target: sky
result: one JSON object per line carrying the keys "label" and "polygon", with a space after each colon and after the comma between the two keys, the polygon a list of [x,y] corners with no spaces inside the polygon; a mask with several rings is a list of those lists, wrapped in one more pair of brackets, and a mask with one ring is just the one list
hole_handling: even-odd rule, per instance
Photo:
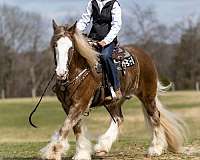
{"label": "sky", "polygon": [[[123,16],[126,16],[128,8],[135,2],[136,3],[143,7],[147,7],[150,6],[154,7],[155,10],[158,18],[160,22],[170,26],[189,17],[198,16],[200,17],[200,0],[117,0],[120,2],[123,12]],[[27,11],[35,12],[39,13],[50,22],[49,20],[54,18],[55,19],[59,20],[63,19],[67,19],[67,16],[72,15],[76,15],[78,18],[82,12],[87,4],[88,0],[0,0],[0,5],[5,4],[7,4],[17,6]]]}

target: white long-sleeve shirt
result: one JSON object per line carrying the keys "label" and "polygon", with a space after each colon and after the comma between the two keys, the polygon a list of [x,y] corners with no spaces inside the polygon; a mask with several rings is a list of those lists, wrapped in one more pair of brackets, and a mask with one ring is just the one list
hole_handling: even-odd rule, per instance
{"label": "white long-sleeve shirt", "polygon": [[[104,39],[105,43],[108,44],[109,44],[115,39],[119,32],[121,28],[122,22],[121,13],[121,9],[118,3],[119,2],[115,2],[111,11],[112,16],[111,29],[110,31]],[[86,29],[92,18],[92,0],[90,0],[87,6],[85,11],[82,15],[80,20],[78,21],[77,25],[77,29],[78,29],[83,32]],[[100,0],[96,0],[101,11],[104,6],[107,2],[112,1],[110,0],[106,0],[102,1]]]}

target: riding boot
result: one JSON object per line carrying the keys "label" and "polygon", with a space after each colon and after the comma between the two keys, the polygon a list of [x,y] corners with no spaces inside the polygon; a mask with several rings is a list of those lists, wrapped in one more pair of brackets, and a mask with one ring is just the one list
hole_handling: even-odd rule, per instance
{"label": "riding boot", "polygon": [[116,95],[116,100],[118,100],[122,98],[122,93],[120,89],[118,89],[115,91]]}
{"label": "riding boot", "polygon": [[115,96],[114,97],[110,96],[105,97],[105,101],[118,100],[122,98],[122,94],[120,89],[117,89],[115,92]]}

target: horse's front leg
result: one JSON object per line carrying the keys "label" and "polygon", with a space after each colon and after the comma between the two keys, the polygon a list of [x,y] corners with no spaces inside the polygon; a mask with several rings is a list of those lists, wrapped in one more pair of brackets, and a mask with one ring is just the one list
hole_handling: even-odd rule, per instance
{"label": "horse's front leg", "polygon": [[60,130],[53,135],[51,141],[46,147],[41,150],[42,154],[42,157],[46,159],[57,160],[61,160],[61,158],[65,151],[68,150],[69,147],[68,146],[67,137],[69,133],[70,130],[78,123],[86,109],[87,109],[89,101],[87,103],[85,98],[83,103],[83,101],[76,102],[76,104],[72,105],[70,108],[68,116],[64,122],[64,124],[60,129]]}
{"label": "horse's front leg", "polygon": [[98,138],[98,143],[94,146],[94,150],[97,156],[102,156],[108,153],[110,150],[112,146],[112,145],[117,139],[119,132],[119,128],[123,121],[123,115],[121,109],[121,105],[123,104],[124,100],[120,100],[117,104],[110,105],[108,109],[110,110],[110,112],[115,120],[115,121],[111,118],[110,126],[106,132]]}
{"label": "horse's front leg", "polygon": [[91,143],[87,137],[86,132],[85,134],[86,127],[85,129],[82,125],[81,119],[73,128],[75,136],[76,136],[76,152],[73,158],[75,160],[90,160],[91,158],[92,151],[92,147]]}

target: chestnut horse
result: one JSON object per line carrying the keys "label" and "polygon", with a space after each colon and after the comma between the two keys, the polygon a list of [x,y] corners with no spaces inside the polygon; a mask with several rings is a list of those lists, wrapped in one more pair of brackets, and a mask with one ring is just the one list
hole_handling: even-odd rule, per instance
{"label": "chestnut horse", "polygon": [[53,136],[49,144],[41,150],[44,158],[51,159],[60,160],[62,156],[69,146],[67,139],[69,132],[73,129],[77,141],[76,144],[76,152],[73,158],[76,160],[90,160],[93,151],[100,156],[109,152],[114,141],[118,138],[119,128],[123,121],[123,115],[121,111],[121,107],[128,97],[134,95],[139,98],[143,105],[144,116],[152,134],[152,137],[150,145],[146,153],[151,156],[159,156],[167,149],[174,152],[181,152],[183,144],[186,138],[184,122],[174,114],[164,108],[158,98],[158,94],[167,88],[160,85],[157,72],[154,64],[152,60],[143,50],[130,46],[125,46],[124,48],[137,59],[136,67],[131,67],[126,69],[126,74],[121,77],[121,89],[123,96],[120,100],[108,104],[108,108],[112,116],[110,126],[106,133],[99,137],[98,141],[93,150],[90,142],[84,132],[81,122],[84,116],[84,113],[91,107],[96,91],[102,86],[102,74],[96,73],[95,67],[98,63],[98,53],[89,46],[86,39],[76,30],[76,24],[70,27],[68,26],[59,26],[53,21],[54,34],[52,38],[52,47],[55,52],[55,56],[57,64],[56,69],[57,80],[55,90],[58,98],[62,104],[63,108],[67,115],[63,125]]}

